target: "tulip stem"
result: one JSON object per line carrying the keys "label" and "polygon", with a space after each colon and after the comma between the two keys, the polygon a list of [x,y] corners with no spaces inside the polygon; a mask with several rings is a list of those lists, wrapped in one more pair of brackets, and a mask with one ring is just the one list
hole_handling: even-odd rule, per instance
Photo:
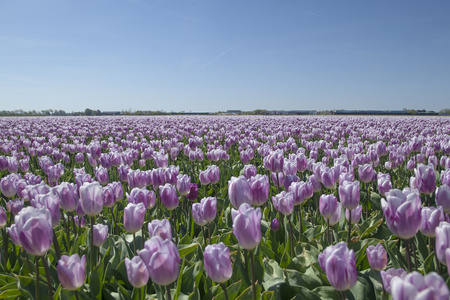
{"label": "tulip stem", "polygon": [[4,262],[4,267],[5,271],[7,269],[8,253],[8,235],[5,228],[2,228],[2,236],[4,252],[4,258],[3,256]]}
{"label": "tulip stem", "polygon": [[36,281],[35,298],[37,300],[39,300],[39,257],[37,256],[35,256],[36,272]]}
{"label": "tulip stem", "polygon": [[252,286],[252,290],[253,300],[256,300],[256,293],[255,276],[254,260],[253,255],[253,250],[248,250],[250,257],[251,268]]}
{"label": "tulip stem", "polygon": [[410,256],[409,247],[409,241],[405,239],[404,241],[405,247],[405,256],[408,268],[408,271],[411,272],[412,272],[411,260]]}
{"label": "tulip stem", "polygon": [[176,224],[177,226],[176,221],[177,223],[176,218],[176,208],[172,210],[173,227],[173,229],[175,237],[175,243],[178,244],[178,234]]}
{"label": "tulip stem", "polygon": [[289,222],[290,232],[289,231],[290,235],[290,251],[291,257],[292,259],[294,255],[294,251],[293,242],[294,242],[293,233],[292,225],[290,216],[287,216]]}
{"label": "tulip stem", "polygon": [[414,260],[415,271],[417,271],[418,266],[417,261],[416,249],[414,241],[410,244],[412,245],[412,249]]}
{"label": "tulip stem", "polygon": [[225,296],[225,300],[228,300],[229,299],[228,296],[226,287],[224,283],[220,283],[220,285],[223,291]]}
{"label": "tulip stem", "polygon": [[90,260],[91,272],[93,272],[94,268],[94,246],[93,242],[94,230],[94,219],[93,215],[90,219],[91,226],[90,243],[89,247],[90,251]]}
{"label": "tulip stem", "polygon": [[112,233],[118,234],[117,231],[117,226],[116,219],[114,214],[113,207],[109,208],[111,209],[111,213],[113,221],[114,224],[112,229]]}
{"label": "tulip stem", "polygon": [[302,207],[301,205],[303,204],[300,204],[299,207],[299,238],[298,242],[301,243],[302,233],[303,229],[302,226],[303,228],[302,221]]}
{"label": "tulip stem", "polygon": [[79,300],[78,292],[79,291],[75,290],[75,294],[76,300]]}
{"label": "tulip stem", "polygon": [[53,299],[53,295],[51,281],[49,271],[49,269],[46,258],[45,257],[41,257],[46,275],[49,299]]}
{"label": "tulip stem", "polygon": [[173,299],[171,297],[170,288],[167,284],[166,288],[167,292],[168,300],[169,300]]}
{"label": "tulip stem", "polygon": [[137,254],[136,240],[135,233],[133,233],[133,245],[135,254]]}
{"label": "tulip stem", "polygon": [[349,245],[351,236],[352,225],[351,220],[352,222],[351,216],[352,218],[351,214],[352,210],[350,208],[349,211],[349,215],[348,226],[348,230],[347,245]]}
{"label": "tulip stem", "polygon": [[61,251],[58,240],[56,234],[55,230],[53,228],[53,237],[54,245],[56,254],[58,261],[61,257]]}

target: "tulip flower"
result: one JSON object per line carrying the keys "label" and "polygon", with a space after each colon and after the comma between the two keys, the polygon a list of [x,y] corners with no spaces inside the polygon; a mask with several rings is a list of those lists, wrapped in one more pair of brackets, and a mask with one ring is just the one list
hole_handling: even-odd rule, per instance
{"label": "tulip flower", "polygon": [[443,185],[438,187],[436,190],[436,194],[435,196],[437,205],[442,206],[444,212],[448,214],[450,213],[450,188],[447,184],[443,184]]}
{"label": "tulip flower", "polygon": [[345,211],[345,215],[347,222],[350,222],[350,218],[351,218],[351,224],[355,224],[359,222],[361,218],[362,213],[362,209],[363,209],[362,205],[358,205],[356,208],[351,211],[351,216],[350,216],[350,212],[347,208]]}
{"label": "tulip flower", "polygon": [[102,211],[103,205],[103,196],[102,198],[103,189],[101,185],[97,182],[91,183],[84,183],[80,188],[80,200],[81,206],[85,214],[91,217],[98,215]]}
{"label": "tulip flower", "polygon": [[72,183],[62,182],[61,184],[55,187],[55,189],[59,195],[61,207],[68,212],[72,212],[77,208],[79,200],[76,191],[76,185]]}
{"label": "tulip flower", "polygon": [[240,176],[237,178],[232,176],[228,183],[228,193],[231,203],[235,209],[239,208],[241,204],[246,203],[252,206],[252,192],[250,183],[246,180],[244,176]]}
{"label": "tulip flower", "polygon": [[275,208],[277,210],[283,214],[284,215],[289,215],[292,213],[294,206],[294,196],[292,192],[288,192],[282,191],[281,193],[276,195],[272,197],[272,201]]}
{"label": "tulip flower", "polygon": [[140,288],[146,285],[149,279],[149,274],[148,269],[146,265],[143,260],[139,256],[135,256],[130,260],[127,256],[125,259],[125,265],[127,272],[127,276],[128,280],[131,284],[132,285],[137,288]]}
{"label": "tulip flower", "polygon": [[157,236],[161,237],[162,239],[166,239],[171,240],[172,238],[172,231],[169,220],[165,219],[162,220],[154,219],[148,224],[148,230],[150,237]]}
{"label": "tulip flower", "polygon": [[450,295],[449,289],[443,278],[434,272],[429,273],[424,276],[416,271],[408,274],[403,278],[398,276],[391,279],[391,294],[393,300],[436,299],[449,299]]}
{"label": "tulip flower", "polygon": [[0,207],[0,229],[2,228],[6,225],[7,221],[7,217],[5,209],[2,207]]}
{"label": "tulip flower", "polygon": [[179,201],[175,187],[168,183],[167,183],[163,186],[159,186],[159,189],[161,200],[165,207],[169,210],[174,210],[179,205]]}
{"label": "tulip flower", "polygon": [[190,189],[190,180],[191,180],[190,176],[186,175],[178,175],[177,180],[177,185],[176,183],[177,189],[180,195],[185,196],[189,193]]}
{"label": "tulip flower", "polygon": [[127,232],[131,233],[135,233],[141,229],[145,219],[146,208],[144,204],[142,203],[135,204],[133,203],[128,203],[124,210],[124,227]]}
{"label": "tulip flower", "polygon": [[203,254],[204,260],[204,265],[207,273],[211,280],[218,283],[223,283],[230,279],[233,271],[230,256],[230,252],[228,248],[222,242],[218,244],[210,245],[206,246],[205,250]]}
{"label": "tulip flower", "polygon": [[367,257],[371,268],[377,271],[381,271],[385,269],[387,266],[388,262],[387,253],[385,249],[381,243],[380,243],[375,246],[371,245],[367,247],[366,252]]}
{"label": "tulip flower", "polygon": [[252,177],[256,176],[257,172],[257,170],[255,166],[253,165],[245,165],[243,171],[244,175],[246,179],[250,179]]}
{"label": "tulip flower", "polygon": [[192,206],[192,215],[196,224],[200,226],[206,225],[214,220],[217,214],[217,199],[214,197],[206,197],[208,198],[203,198],[200,203],[194,203]]}
{"label": "tulip flower", "polygon": [[435,228],[435,243],[436,241],[435,248],[435,254],[438,259],[442,264],[447,265],[447,262],[445,254],[446,249],[450,248],[450,223],[443,221],[444,222],[440,222],[439,226]]}
{"label": "tulip flower", "polygon": [[42,256],[50,249],[53,239],[53,232],[51,218],[51,214],[47,208],[36,208],[29,206],[23,209],[14,217],[15,224],[15,228],[19,240],[24,250],[33,255]]}
{"label": "tulip flower", "polygon": [[279,218],[274,218],[272,221],[270,226],[271,230],[276,232],[277,231],[280,229],[281,225],[278,219]]}
{"label": "tulip flower", "polygon": [[374,172],[372,164],[364,164],[366,165],[359,166],[358,171],[360,179],[362,182],[367,183],[372,181],[374,176]]}
{"label": "tulip flower", "polygon": [[345,242],[341,242],[333,246],[328,246],[323,253],[320,253],[318,258],[320,266],[324,270],[331,285],[338,291],[344,291],[349,289],[355,285],[357,280],[357,275],[355,255],[353,250],[349,250]]}
{"label": "tulip flower", "polygon": [[149,190],[145,188],[137,188],[137,187],[132,189],[129,195],[127,193],[128,201],[129,203],[133,203],[135,204],[142,203],[145,207],[147,210],[151,209],[155,206],[156,202],[156,195],[154,191],[153,190]]}
{"label": "tulip flower", "polygon": [[108,226],[103,224],[95,224],[93,227],[93,245],[98,247],[102,246],[105,242],[107,237],[108,237]]}
{"label": "tulip flower", "polygon": [[427,194],[427,195],[431,194],[435,191],[436,187],[436,181],[435,183],[436,177],[435,172],[433,167],[422,164],[418,164],[418,165],[414,171],[417,182],[417,188],[419,189],[420,193]]}
{"label": "tulip flower", "polygon": [[237,239],[239,243],[244,249],[251,250],[255,248],[260,243],[261,239],[261,212],[260,208],[255,209],[250,206],[250,204],[242,203],[238,210],[232,209],[231,212],[233,223],[233,232]]}
{"label": "tulip flower", "polygon": [[17,192],[17,185],[19,178],[18,178],[13,174],[3,177],[0,181],[0,188],[2,193],[6,198],[10,198],[14,196]]}
{"label": "tulip flower", "polygon": [[150,277],[154,283],[161,285],[168,285],[175,281],[178,277],[180,268],[180,256],[176,245],[170,240],[164,240],[158,236],[154,236],[145,242],[145,245],[143,250],[138,251],[138,255],[142,258],[148,269]]}
{"label": "tulip flower", "polygon": [[198,197],[198,187],[196,183],[190,183],[190,190],[188,194],[186,196],[187,199],[191,201],[195,201]]}
{"label": "tulip flower", "polygon": [[381,271],[380,273],[382,280],[384,290],[389,294],[391,294],[391,282],[393,278],[397,277],[404,278],[408,273],[402,268],[397,269],[391,268],[386,271]]}
{"label": "tulip flower", "polygon": [[439,206],[438,208],[434,207],[423,207],[421,210],[421,219],[420,226],[419,228],[423,235],[427,236],[428,237],[435,237],[435,230],[441,221],[444,221],[444,213],[442,209],[443,208]]}
{"label": "tulip flower", "polygon": [[360,201],[360,185],[359,181],[347,182],[349,181],[344,181],[339,187],[339,199],[343,207],[347,209],[352,210],[356,208],[359,205]]}
{"label": "tulip flower", "polygon": [[63,255],[56,266],[58,278],[63,288],[70,290],[76,290],[80,288],[84,283],[85,279],[86,259],[85,254],[80,258],[78,254],[74,254],[71,256]]}

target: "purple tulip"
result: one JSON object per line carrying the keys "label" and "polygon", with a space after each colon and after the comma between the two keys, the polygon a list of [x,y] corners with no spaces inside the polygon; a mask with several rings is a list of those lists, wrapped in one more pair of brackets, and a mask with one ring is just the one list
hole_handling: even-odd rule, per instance
{"label": "purple tulip", "polygon": [[15,224],[15,229],[17,233],[17,236],[24,250],[33,255],[40,256],[45,255],[52,245],[53,237],[53,232],[50,212],[45,208],[35,208],[30,206],[22,209],[14,218]]}
{"label": "purple tulip", "polygon": [[380,243],[375,246],[371,245],[367,247],[366,252],[367,257],[371,268],[377,271],[381,271],[385,269],[387,266],[388,262],[387,253],[385,249],[381,243]]}
{"label": "purple tulip", "polygon": [[256,176],[257,172],[257,170],[255,166],[253,165],[245,165],[243,171],[244,175],[246,179],[250,179],[252,177]]}
{"label": "purple tulip", "polygon": [[354,180],[354,176],[353,174],[348,172],[344,172],[339,175],[339,185],[342,185],[344,181],[348,181],[353,182]]}
{"label": "purple tulip", "polygon": [[153,190],[149,191],[148,189],[144,188],[141,189],[136,187],[132,189],[129,195],[127,195],[129,204],[130,203],[135,203],[133,204],[143,203],[146,209],[151,209],[155,206],[156,202],[156,195],[154,191]]}
{"label": "purple tulip", "polygon": [[262,175],[258,174],[255,176],[250,178],[248,181],[250,185],[252,194],[253,204],[254,205],[259,206],[263,205],[267,201],[269,193],[269,181],[266,175]]}
{"label": "purple tulip", "polygon": [[217,199],[214,197],[206,197],[208,198],[203,198],[200,203],[194,203],[192,206],[192,215],[196,224],[200,226],[206,225],[214,220],[217,214]]}
{"label": "purple tulip", "polygon": [[281,173],[271,173],[271,177],[272,181],[273,182],[275,186],[279,187],[283,187],[284,185],[284,173],[280,172]]}
{"label": "purple tulip", "polygon": [[438,299],[447,300],[450,296],[450,292],[443,278],[434,272],[429,273],[424,276],[416,271],[408,274],[403,278],[398,276],[391,279],[391,294],[393,300],[401,300]]}
{"label": "purple tulip", "polygon": [[239,208],[241,204],[246,203],[252,205],[252,192],[250,183],[246,180],[244,176],[240,176],[237,178],[232,176],[228,183],[228,193],[230,201],[234,208]]}
{"label": "purple tulip", "polygon": [[191,201],[195,201],[198,197],[198,187],[196,183],[190,183],[190,190],[188,194],[186,196],[187,199]]}
{"label": "purple tulip", "polygon": [[419,189],[420,193],[427,194],[431,194],[435,191],[436,187],[436,181],[435,183],[436,177],[435,172],[433,167],[422,164],[418,164],[418,165],[414,171],[417,182],[417,188]]}
{"label": "purple tulip", "polygon": [[72,212],[73,211],[77,208],[79,200],[76,191],[76,185],[72,183],[62,182],[61,184],[55,187],[56,192],[59,194],[61,207],[68,212]]}
{"label": "purple tulip", "polygon": [[99,247],[103,245],[106,240],[106,239],[108,236],[108,226],[103,224],[96,224],[92,227],[94,227],[93,234],[94,232],[93,238],[93,242],[94,246]]}
{"label": "purple tulip", "polygon": [[445,265],[447,265],[447,262],[445,254],[445,250],[449,248],[450,248],[450,223],[443,221],[444,222],[440,222],[439,226],[435,228],[435,234],[436,242],[435,249],[436,255],[440,262],[444,264]]}
{"label": "purple tulip", "polygon": [[128,280],[131,284],[132,285],[137,288],[140,288],[144,286],[148,283],[149,278],[149,274],[148,269],[144,261],[138,256],[134,256],[131,261],[127,256],[125,259],[125,264],[127,272],[127,276]]}
{"label": "purple tulip", "polygon": [[361,166],[359,166],[358,171],[360,179],[362,182],[367,183],[372,181],[374,176],[374,172],[372,164],[365,164]]}
{"label": "purple tulip", "polygon": [[204,170],[206,171],[200,171],[199,178],[201,184],[205,186],[209,184],[210,182],[210,180],[208,176],[208,170]]}
{"label": "purple tulip", "polygon": [[443,185],[437,188],[435,196],[437,205],[442,206],[444,212],[448,214],[450,213],[450,188],[447,184],[443,184]]}
{"label": "purple tulip", "polygon": [[166,209],[171,210],[175,209],[179,205],[179,201],[176,189],[173,185],[167,183],[163,186],[159,186],[160,197],[162,202],[166,208]]}
{"label": "purple tulip", "polygon": [[186,175],[178,175],[177,180],[177,185],[176,183],[177,189],[180,195],[185,196],[189,193],[190,189],[190,180],[191,180],[190,176]]}
{"label": "purple tulip", "polygon": [[24,200],[19,200],[9,200],[6,204],[6,209],[14,215],[14,216],[18,214],[24,207]]}
{"label": "purple tulip", "polygon": [[78,163],[83,163],[84,161],[84,154],[82,153],[77,153],[75,156],[75,161]]}
{"label": "purple tulip", "polygon": [[320,176],[322,184],[327,188],[330,189],[334,187],[336,182],[336,177],[335,170],[334,168],[330,168],[326,167],[324,168],[323,168],[321,173]]}
{"label": "purple tulip", "polygon": [[77,215],[78,216],[74,216],[75,225],[79,227],[85,227],[86,223],[86,222],[85,218]]}
{"label": "purple tulip", "polygon": [[0,207],[0,229],[2,228],[6,225],[7,221],[7,217],[5,209],[2,207]]}
{"label": "purple tulip", "polygon": [[347,209],[352,210],[356,208],[359,205],[360,201],[360,185],[359,181],[347,182],[349,181],[344,181],[342,185],[339,186],[339,199],[343,207]]}
{"label": "purple tulip", "polygon": [[268,155],[269,156],[264,157],[264,165],[266,169],[270,170],[274,173],[278,173],[283,171],[284,161],[284,155],[282,150],[277,150],[272,152]]}
{"label": "purple tulip", "polygon": [[292,192],[288,192],[282,191],[281,193],[276,195],[272,197],[272,201],[275,208],[278,211],[284,215],[289,215],[292,213],[294,206],[294,196]]}
{"label": "purple tulip", "polygon": [[[440,179],[442,184],[449,185],[450,187],[450,168],[447,169],[441,172]],[[450,163],[450,158],[448,158],[447,161],[447,163]]]}
{"label": "purple tulip", "polygon": [[47,208],[51,215],[51,220],[52,226],[53,228],[59,225],[60,220],[61,216],[60,211],[60,201],[58,193],[50,192],[44,195],[37,195],[35,199],[31,201],[32,206],[36,208],[40,208],[44,207]]}
{"label": "purple tulip", "polygon": [[377,184],[380,194],[384,195],[392,189],[392,185],[390,175],[388,174],[378,173],[377,178]]}
{"label": "purple tulip", "polygon": [[320,192],[321,190],[321,184],[314,175],[310,175],[308,180],[313,186],[313,191],[316,192]]}
{"label": "purple tulip", "polygon": [[101,166],[97,167],[96,167],[94,171],[96,179],[101,185],[105,185],[109,182],[109,178],[108,171],[107,169]]}
{"label": "purple tulip", "polygon": [[386,271],[381,271],[380,273],[382,280],[384,290],[389,294],[391,294],[391,282],[393,278],[397,277],[404,278],[408,273],[402,268],[397,269],[391,268]]}
{"label": "purple tulip", "polygon": [[435,230],[441,221],[444,221],[444,213],[442,209],[443,208],[439,206],[438,208],[434,207],[423,207],[421,210],[421,219],[420,226],[419,228],[422,233],[423,234],[428,237],[435,237]]}
{"label": "purple tulip", "polygon": [[128,172],[130,171],[130,167],[127,165],[120,165],[118,168],[118,172],[120,181],[124,182],[128,182]]}
{"label": "purple tulip", "polygon": [[338,203],[337,198],[333,195],[321,195],[319,202],[319,210],[323,217],[327,219],[329,219],[336,215],[338,206]]}
{"label": "purple tulip", "polygon": [[169,239],[164,240],[158,236],[154,236],[145,242],[145,245],[143,250],[138,251],[138,255],[142,258],[148,268],[149,274],[153,282],[159,285],[168,285],[175,281],[178,277],[180,268],[180,256],[176,245]]}
{"label": "purple tulip", "polygon": [[80,258],[78,254],[74,254],[70,256],[62,255],[56,267],[57,271],[58,278],[63,288],[70,290],[76,290],[80,288],[84,283],[85,279],[86,259],[85,254]]}
{"label": "purple tulip", "polygon": [[327,247],[324,252],[319,254],[318,260],[321,267],[325,272],[330,283],[336,290],[341,291],[348,290],[356,284],[357,278],[356,262],[353,250],[349,250],[345,242],[341,242],[335,245]]}
{"label": "purple tulip", "polygon": [[298,182],[294,182],[290,185],[289,190],[289,191],[293,192],[294,201],[294,205],[298,205],[302,204],[305,200],[311,198],[313,194],[313,185],[309,182],[305,182],[302,181]]}
{"label": "purple tulip", "polygon": [[207,245],[203,254],[204,258],[204,265],[207,273],[211,280],[218,283],[222,283],[225,282],[231,278],[233,272],[232,267],[230,256],[230,252],[228,248],[224,243],[220,242],[219,244]]}
{"label": "purple tulip", "polygon": [[98,215],[102,211],[103,207],[103,189],[101,185],[97,182],[91,183],[84,183],[80,188],[80,200],[81,206],[85,214],[91,217]]}
{"label": "purple tulip", "polygon": [[[362,210],[362,205],[358,205],[356,208],[351,210],[351,224],[355,224],[359,222],[361,218]],[[347,221],[349,222],[349,220],[350,214],[348,209],[346,209],[345,212],[345,216]]]}
{"label": "purple tulip", "polygon": [[6,198],[10,198],[14,196],[17,192],[17,186],[19,178],[12,174],[2,178],[0,182],[0,188],[2,193]]}
{"label": "purple tulip", "polygon": [[402,239],[408,239],[413,237],[417,232],[419,228],[421,219],[421,206],[422,204],[417,190],[413,190],[406,195],[401,191],[397,189],[394,189],[386,194],[386,201],[383,197],[381,200],[381,204],[386,220],[389,229],[397,236]]}
{"label": "purple tulip", "polygon": [[270,226],[271,230],[276,232],[277,231],[280,229],[281,225],[278,219],[279,218],[274,218],[272,221]]}
{"label": "purple tulip", "polygon": [[239,243],[244,249],[251,250],[255,248],[260,243],[261,239],[261,212],[260,208],[253,209],[248,203],[242,203],[238,210],[232,209],[231,212],[233,223],[233,232],[237,239]]}
{"label": "purple tulip", "polygon": [[124,210],[124,223],[123,223],[125,230],[130,233],[135,233],[141,229],[143,225],[145,218],[146,208],[144,204],[142,203],[135,204],[133,203],[128,203]]}
{"label": "purple tulip", "polygon": [[109,185],[103,187],[102,197],[103,199],[103,206],[109,208],[113,207],[116,201],[114,192],[111,186]]}
{"label": "purple tulip", "polygon": [[171,240],[172,238],[172,229],[169,220],[165,219],[161,220],[155,219],[148,224],[148,230],[150,237],[157,236],[161,237],[163,239],[167,239]]}

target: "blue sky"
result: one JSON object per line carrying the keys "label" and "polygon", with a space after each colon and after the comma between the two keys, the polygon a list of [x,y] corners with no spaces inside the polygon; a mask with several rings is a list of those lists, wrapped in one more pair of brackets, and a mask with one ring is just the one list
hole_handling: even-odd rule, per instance
{"label": "blue sky", "polygon": [[194,0],[0,0],[0,110],[25,110],[62,109],[68,112],[86,109],[117,110],[213,111],[233,109],[251,110],[258,109],[316,109],[399,109],[406,108],[436,110],[450,107],[450,1],[444,0],[357,0]]}

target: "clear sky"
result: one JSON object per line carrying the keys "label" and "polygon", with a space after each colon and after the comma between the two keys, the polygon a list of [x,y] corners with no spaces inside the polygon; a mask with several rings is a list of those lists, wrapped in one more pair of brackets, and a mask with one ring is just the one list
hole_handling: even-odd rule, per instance
{"label": "clear sky", "polygon": [[249,110],[260,109],[313,109],[317,110],[340,109],[425,109],[438,111],[443,108],[450,108],[450,0],[440,0],[191,0],[0,0],[0,110],[29,110],[62,109],[68,112],[86,109],[115,110],[213,111],[233,109]]}

